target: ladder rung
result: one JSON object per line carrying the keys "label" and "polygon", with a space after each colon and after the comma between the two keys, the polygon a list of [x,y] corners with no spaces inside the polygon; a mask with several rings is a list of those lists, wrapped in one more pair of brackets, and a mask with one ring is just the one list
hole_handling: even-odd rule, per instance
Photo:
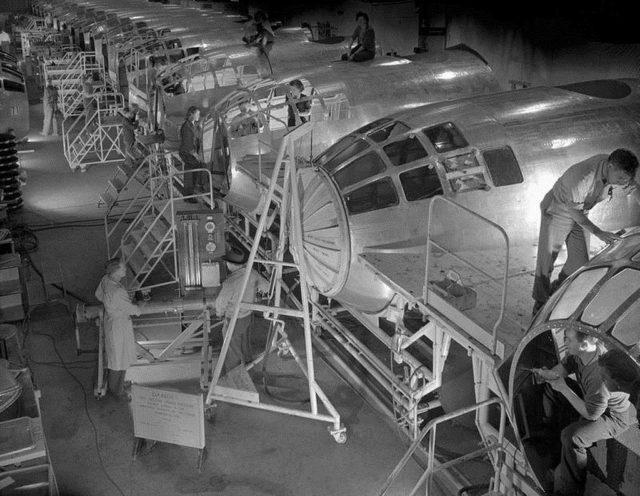
{"label": "ladder rung", "polygon": [[148,272],[147,261],[139,251],[134,251],[135,245],[127,244],[122,246],[122,250],[124,258],[134,274],[136,275],[141,274]]}
{"label": "ladder rung", "polygon": [[151,235],[143,239],[145,232],[143,229],[135,229],[131,231],[131,236],[135,241],[135,245],[139,245],[138,250],[142,252],[147,259],[151,258],[157,244]]}
{"label": "ladder rung", "polygon": [[118,192],[121,192],[124,187],[126,183],[126,182],[122,181],[119,177],[114,177],[108,181],[111,186]]}
{"label": "ladder rung", "polygon": [[148,217],[143,217],[142,220],[143,225],[148,229],[150,229],[152,235],[157,242],[161,242],[169,231],[171,227],[169,223],[162,217],[154,224],[152,229],[150,227],[154,220],[154,218]]}

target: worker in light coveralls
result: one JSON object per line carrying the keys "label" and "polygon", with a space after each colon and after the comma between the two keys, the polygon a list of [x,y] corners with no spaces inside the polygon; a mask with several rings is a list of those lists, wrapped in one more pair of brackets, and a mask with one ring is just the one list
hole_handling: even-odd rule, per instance
{"label": "worker in light coveralls", "polygon": [[[532,296],[535,302],[533,310],[534,316],[560,283],[588,261],[588,251],[585,230],[590,232],[604,242],[610,244],[620,238],[615,233],[604,231],[588,219],[587,214],[597,203],[612,197],[614,188],[622,188],[638,202],[640,198],[635,177],[638,166],[638,159],[631,151],[624,149],[617,149],[609,155],[596,155],[571,166],[557,181],[541,202],[541,220],[535,276]],[[556,281],[552,285],[550,278],[558,255],[565,242],[567,247],[567,259]]]}
{"label": "worker in light coveralls", "polygon": [[[264,293],[269,292],[269,283],[266,279],[259,275],[257,271],[246,267],[247,256],[245,252],[234,249],[227,252],[224,258],[230,274],[224,282],[215,303],[216,316],[225,318],[224,333],[226,334],[230,321],[233,315],[234,307],[239,298],[244,274],[246,270],[252,270],[242,301],[249,303],[255,302],[257,292]],[[252,359],[250,349],[248,332],[252,322],[252,311],[244,308],[240,308],[224,365],[224,370],[228,371],[242,363],[247,363]]]}
{"label": "worker in light coveralls", "polygon": [[129,296],[121,281],[126,275],[126,267],[120,259],[111,259],[105,265],[106,272],[95,292],[95,296],[104,306],[103,326],[105,350],[107,358],[108,378],[108,389],[118,400],[127,400],[128,398],[125,392],[124,381],[126,370],[137,361],[136,344],[131,317],[133,315],[140,315],[140,307],[131,303]]}

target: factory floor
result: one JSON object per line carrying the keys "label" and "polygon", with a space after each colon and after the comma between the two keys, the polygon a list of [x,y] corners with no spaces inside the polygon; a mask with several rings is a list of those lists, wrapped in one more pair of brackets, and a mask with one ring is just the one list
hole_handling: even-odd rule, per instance
{"label": "factory floor", "polygon": [[[205,425],[208,454],[201,473],[196,470],[197,454],[195,449],[161,443],[147,455],[132,459],[133,427],[129,404],[107,397],[97,401],[93,394],[96,353],[77,353],[73,321],[66,307],[59,302],[46,303],[40,280],[34,268],[51,273],[60,264],[72,311],[79,299],[94,303],[93,292],[100,279],[106,254],[102,224],[103,211],[97,207],[98,196],[113,172],[114,166],[92,166],[84,173],[70,171],[63,154],[61,139],[39,136],[42,119],[41,103],[32,107],[32,128],[28,144],[23,146],[22,165],[28,174],[28,183],[23,189],[24,208],[11,216],[12,223],[25,223],[37,235],[37,248],[33,239],[29,243],[32,266],[24,271],[29,291],[30,315],[25,327],[25,349],[37,388],[41,391],[41,408],[47,444],[61,495],[68,496],[149,495],[224,495],[228,496],[373,495],[405,452],[404,440],[372,408],[320,360],[316,360],[318,381],[341,414],[348,431],[348,443],[339,446],[329,434],[326,423],[220,403],[214,421]],[[411,465],[397,487],[397,494],[405,494],[420,474],[417,465]],[[95,335],[84,335],[83,348],[96,343]]]}

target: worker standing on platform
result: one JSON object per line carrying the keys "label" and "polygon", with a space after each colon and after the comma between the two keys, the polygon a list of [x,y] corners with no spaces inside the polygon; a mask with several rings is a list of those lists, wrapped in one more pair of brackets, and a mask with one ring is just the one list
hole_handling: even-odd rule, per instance
{"label": "worker standing on platform", "polygon": [[[546,396],[544,405],[546,425],[557,425],[557,420],[552,418],[562,397],[571,405],[573,414],[577,413],[579,418],[564,428],[561,433],[561,460],[555,477],[554,494],[560,496],[584,495],[587,467],[587,449],[597,441],[616,437],[629,427],[629,395],[621,392],[610,392],[605,385],[598,362],[604,351],[597,338],[570,328],[565,330],[564,339],[567,355],[563,361],[550,370],[534,368],[533,372],[547,382],[553,390],[560,394]],[[565,379],[571,374],[575,374],[581,397],[573,390]]]}
{"label": "worker standing on platform", "polygon": [[[185,120],[180,129],[180,140],[179,155],[184,164],[183,187],[183,196],[190,196],[194,194],[196,186],[201,189],[200,172],[186,172],[188,171],[201,168],[202,164],[200,159],[201,145],[200,137],[201,133],[198,124],[200,117],[200,110],[195,106],[191,106],[188,110]],[[187,198],[183,201],[190,203],[197,203],[196,198]]]}
{"label": "worker standing on platform", "polygon": [[[572,166],[558,179],[553,187],[545,196],[540,205],[541,211],[541,220],[533,294],[535,302],[533,312],[534,316],[547,300],[555,288],[565,279],[588,261],[588,249],[585,234],[585,229],[608,244],[619,238],[616,234],[602,230],[592,223],[587,216],[588,211],[605,198],[611,199],[615,185],[625,187],[627,194],[633,193],[636,201],[640,201],[637,185],[634,178],[638,165],[638,159],[631,151],[624,149],[617,149],[609,155],[596,155]],[[557,281],[551,284],[550,278],[559,252],[565,242],[567,247],[567,259]]]}
{"label": "worker standing on platform", "polygon": [[132,315],[140,315],[140,308],[132,303],[126,290],[121,281],[126,275],[126,267],[120,259],[112,259],[105,264],[106,273],[95,292],[95,296],[104,306],[103,325],[105,350],[107,358],[108,378],[108,390],[119,399],[127,399],[124,387],[125,374],[128,367],[137,361],[136,345],[131,318]]}
{"label": "worker standing on platform", "polygon": [[375,31],[369,24],[369,16],[364,12],[361,11],[356,14],[356,21],[357,25],[354,31],[349,47],[349,53],[342,55],[342,60],[347,60],[355,62],[360,62],[370,60],[375,57],[376,44],[375,39]]}
{"label": "worker standing on platform", "polygon": [[51,135],[58,136],[58,133],[63,131],[58,129],[58,121],[56,113],[58,112],[59,94],[57,89],[49,80],[46,84],[43,95],[43,126],[41,135],[46,136]]}
{"label": "worker standing on platform", "polygon": [[86,74],[83,83],[83,101],[85,122],[85,126],[89,123],[94,113],[93,86],[92,82],[93,78],[91,74]]}
{"label": "worker standing on platform", "polygon": [[310,114],[311,104],[306,95],[303,93],[304,87],[303,83],[298,79],[294,79],[289,84],[290,93],[286,97],[286,101],[288,104],[288,118],[287,127],[293,127],[301,124],[307,122]]}
{"label": "worker standing on platform", "polygon": [[120,123],[122,127],[122,131],[123,153],[125,157],[124,164],[127,165],[136,165],[137,161],[142,157],[135,145],[136,141],[136,131],[137,127],[134,118],[133,112],[127,107],[125,107],[119,117]]}
{"label": "worker standing on platform", "polygon": [[[218,317],[225,319],[224,331],[225,335],[234,311],[234,307],[240,296],[242,281],[246,270],[252,270],[242,301],[249,303],[255,302],[257,292],[264,293],[269,292],[269,282],[256,271],[246,266],[247,258],[246,252],[234,249],[227,252],[224,258],[230,274],[224,282],[215,303],[215,310]],[[240,308],[224,365],[227,371],[242,363],[246,363],[252,360],[248,333],[252,320],[252,310]]]}

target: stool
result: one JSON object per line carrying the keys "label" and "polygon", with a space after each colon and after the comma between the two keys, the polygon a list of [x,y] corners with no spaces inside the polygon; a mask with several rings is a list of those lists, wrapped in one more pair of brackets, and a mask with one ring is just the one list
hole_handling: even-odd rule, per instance
{"label": "stool", "polygon": [[7,344],[11,339],[15,339],[17,354],[18,354],[19,362],[22,366],[23,361],[21,347],[19,340],[17,327],[15,325],[7,324],[0,324],[0,358],[3,358],[9,360]]}

